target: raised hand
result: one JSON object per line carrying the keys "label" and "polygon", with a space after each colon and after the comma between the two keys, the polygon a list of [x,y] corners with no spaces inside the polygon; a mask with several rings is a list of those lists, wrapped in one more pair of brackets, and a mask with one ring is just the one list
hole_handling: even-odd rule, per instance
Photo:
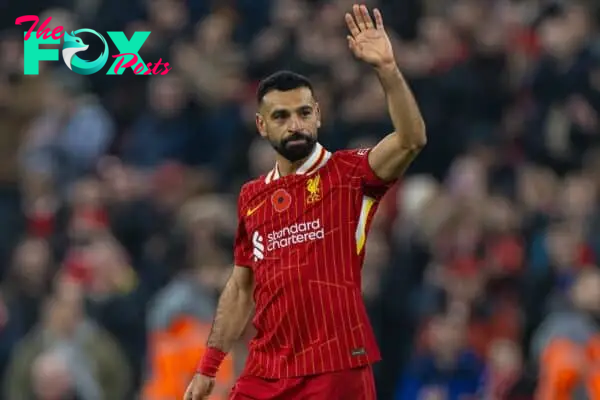
{"label": "raised hand", "polygon": [[387,66],[395,66],[395,61],[392,46],[388,36],[384,28],[381,12],[377,9],[372,10],[375,20],[375,24],[366,6],[354,4],[353,9],[353,15],[350,13],[346,13],[345,18],[348,28],[351,34],[347,36],[349,47],[355,56],[359,59],[371,65],[376,68],[383,68]]}

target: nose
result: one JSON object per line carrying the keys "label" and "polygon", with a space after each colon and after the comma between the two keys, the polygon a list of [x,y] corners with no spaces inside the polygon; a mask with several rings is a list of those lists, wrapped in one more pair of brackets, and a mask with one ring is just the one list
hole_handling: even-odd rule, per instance
{"label": "nose", "polygon": [[301,130],[302,126],[301,120],[297,115],[296,117],[295,115],[290,118],[290,123],[289,127],[290,131],[294,132],[300,130]]}

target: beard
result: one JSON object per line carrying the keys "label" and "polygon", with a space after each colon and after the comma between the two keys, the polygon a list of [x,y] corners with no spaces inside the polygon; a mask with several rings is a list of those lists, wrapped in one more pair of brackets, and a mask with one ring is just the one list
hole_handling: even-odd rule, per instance
{"label": "beard", "polygon": [[306,133],[297,131],[278,142],[271,141],[271,144],[276,151],[284,158],[291,162],[295,162],[307,157],[311,154],[317,143],[317,139]]}

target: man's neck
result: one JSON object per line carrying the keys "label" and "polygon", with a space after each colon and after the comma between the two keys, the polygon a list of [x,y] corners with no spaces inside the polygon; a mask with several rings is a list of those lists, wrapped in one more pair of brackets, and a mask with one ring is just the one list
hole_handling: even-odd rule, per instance
{"label": "man's neck", "polygon": [[278,170],[280,176],[285,176],[295,174],[298,169],[307,161],[310,155],[298,161],[291,162],[280,155],[277,155],[276,160],[276,167]]}

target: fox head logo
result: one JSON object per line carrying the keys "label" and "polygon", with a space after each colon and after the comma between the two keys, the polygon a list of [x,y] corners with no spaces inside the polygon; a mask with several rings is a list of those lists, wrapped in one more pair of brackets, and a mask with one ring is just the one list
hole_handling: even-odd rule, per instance
{"label": "fox head logo", "polygon": [[[90,29],[81,29],[70,33],[65,32],[64,38],[64,42],[62,50],[63,59],[66,65],[74,72],[84,75],[89,75],[98,72],[106,63],[108,59],[108,44],[102,35]],[[79,33],[85,33],[83,32],[92,33],[101,39],[105,48],[99,58],[93,61],[84,61],[75,54],[86,50],[90,47],[84,43],[81,38],[75,36]]]}

